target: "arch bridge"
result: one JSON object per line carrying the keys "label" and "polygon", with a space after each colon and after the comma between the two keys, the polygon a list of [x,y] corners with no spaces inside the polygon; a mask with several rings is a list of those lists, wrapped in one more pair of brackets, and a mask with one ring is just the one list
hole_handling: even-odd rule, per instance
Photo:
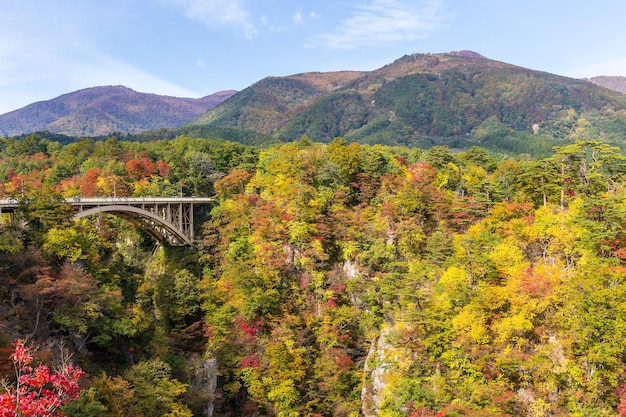
{"label": "arch bridge", "polygon": [[[184,197],[148,197],[132,198],[128,197],[82,198],[75,197],[66,199],[67,203],[71,205],[75,212],[73,218],[77,219],[101,213],[108,213],[125,219],[136,225],[158,240],[167,243],[172,246],[193,246],[195,236],[194,231],[194,213],[197,208],[205,208],[216,200],[212,198]],[[18,208],[18,201],[13,199],[0,200],[0,226],[3,213],[13,214]]]}

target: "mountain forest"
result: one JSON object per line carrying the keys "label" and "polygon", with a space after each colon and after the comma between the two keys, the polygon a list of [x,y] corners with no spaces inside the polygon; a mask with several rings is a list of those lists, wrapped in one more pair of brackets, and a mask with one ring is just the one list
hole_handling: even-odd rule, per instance
{"label": "mountain forest", "polygon": [[[499,152],[476,146],[456,149],[445,146],[413,147],[358,143],[339,137],[322,143],[303,136],[294,141],[260,147],[219,139],[184,136],[161,140],[77,139],[63,143],[38,134],[0,139],[0,197],[19,201],[17,214],[3,213],[0,249],[0,369],[8,392],[21,383],[44,396],[43,388],[56,384],[51,372],[71,362],[78,385],[59,412],[70,417],[331,416],[436,417],[451,416],[626,416],[626,156],[618,147],[603,141],[588,119],[571,110],[569,133],[544,155]],[[215,196],[215,204],[196,220],[197,242],[193,248],[169,247],[119,217],[103,214],[74,221],[66,198],[120,196]],[[16,379],[13,361],[29,364],[24,374]]]}

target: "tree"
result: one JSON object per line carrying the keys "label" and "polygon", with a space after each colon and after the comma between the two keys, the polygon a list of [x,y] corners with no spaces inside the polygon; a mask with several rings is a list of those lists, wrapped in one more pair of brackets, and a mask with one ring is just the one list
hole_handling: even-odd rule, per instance
{"label": "tree", "polygon": [[187,180],[193,191],[193,194],[198,196],[211,194],[213,190],[213,183],[223,177],[223,173],[215,169],[215,166],[210,156],[206,153],[195,151],[190,151],[185,156],[185,162],[189,168]]}
{"label": "tree", "polygon": [[248,171],[241,169],[236,169],[231,171],[228,175],[215,182],[214,187],[217,195],[222,198],[227,198],[235,194],[244,194],[246,185],[253,176]]}
{"label": "tree", "polygon": [[17,226],[13,225],[2,225],[0,228],[0,253],[4,252],[13,253],[18,253],[23,251],[24,247],[21,230]]}
{"label": "tree", "polygon": [[186,406],[176,400],[178,397],[186,392],[186,385],[171,377],[171,367],[166,363],[158,359],[152,359],[152,360],[141,362],[136,365],[127,372],[126,379],[132,384],[134,391],[132,403],[132,415],[148,417],[191,417],[192,413]]}
{"label": "tree", "polygon": [[44,187],[31,195],[28,195],[20,199],[19,204],[18,213],[28,226],[27,230],[30,240],[36,242],[41,242],[45,234],[52,228],[68,225],[73,214],[71,206],[65,200],[61,195],[48,187]]}
{"label": "tree", "polygon": [[529,197],[536,206],[542,205],[547,206],[548,202],[554,200],[554,196],[558,195],[559,185],[558,181],[559,169],[550,159],[544,159],[539,161],[531,161],[525,164],[523,171],[517,177],[517,184],[520,190],[524,191],[525,195]]}
{"label": "tree", "polygon": [[31,350],[25,346],[24,341],[20,339],[14,344],[15,350],[11,356],[16,372],[16,380],[12,385],[5,381],[3,385],[6,392],[0,395],[0,417],[55,417],[60,416],[59,408],[68,402],[78,399],[80,392],[78,381],[84,373],[81,369],[65,363],[59,372],[52,372],[46,365],[40,365],[34,368],[31,365],[33,358]]}
{"label": "tree", "polygon": [[87,171],[80,181],[80,187],[82,196],[87,197],[95,197],[98,193],[98,181],[103,171],[99,168],[94,168]]}
{"label": "tree", "polygon": [[66,227],[62,228],[56,227],[52,227],[44,236],[43,248],[51,254],[60,258],[66,258],[72,262],[76,262],[80,260],[88,260],[92,261],[96,259],[98,254],[98,236],[94,232],[75,227]]}
{"label": "tree", "polygon": [[572,144],[555,148],[556,153],[552,158],[555,164],[560,166],[561,174],[561,206],[565,206],[565,196],[571,197],[578,194],[582,194],[588,197],[595,196],[603,192],[614,192],[618,183],[622,180],[626,169],[625,165],[626,157],[620,154],[618,148],[596,140],[579,140]]}
{"label": "tree", "polygon": [[127,162],[125,167],[127,173],[130,178],[136,181],[150,176],[155,173],[155,164],[146,157],[139,159],[132,159]]}

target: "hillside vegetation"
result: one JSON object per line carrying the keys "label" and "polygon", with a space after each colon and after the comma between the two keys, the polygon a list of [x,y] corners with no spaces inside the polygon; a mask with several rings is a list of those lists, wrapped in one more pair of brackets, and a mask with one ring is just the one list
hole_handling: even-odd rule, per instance
{"label": "hillside vegetation", "polygon": [[556,145],[576,127],[571,122],[579,117],[586,118],[602,139],[621,144],[626,133],[626,98],[623,94],[600,87],[591,82],[558,76],[491,60],[473,52],[463,51],[444,54],[415,54],[406,56],[378,70],[360,73],[348,73],[337,83],[337,73],[314,73],[314,80],[326,79],[326,88],[315,88],[310,75],[266,78],[238,93],[218,107],[195,120],[191,124],[237,127],[262,132],[284,142],[305,135],[316,141],[328,142],[338,136],[360,143],[414,146],[447,145],[466,149],[475,144],[496,150],[518,152],[519,143],[531,148],[547,141]]}
{"label": "hillside vegetation", "polygon": [[[626,158],[617,148],[600,141],[587,119],[576,119],[576,136],[543,158],[508,158],[475,146],[457,154],[440,145],[426,149],[350,143],[340,138],[320,144],[306,138],[261,149],[227,141],[185,137],[149,142],[83,140],[65,145],[33,135],[23,139],[0,139],[0,196],[20,200],[19,220],[11,224],[5,212],[0,237],[0,341],[7,356],[10,342],[28,336],[32,344],[41,346],[41,361],[54,361],[55,347],[62,340],[85,372],[80,398],[63,409],[68,416],[427,416],[626,416]],[[162,246],[124,220],[104,215],[72,222],[62,196],[112,196],[114,188],[118,196],[177,195],[217,196],[209,217],[197,220],[201,238],[195,250]],[[14,372],[5,362],[0,362],[2,374]]]}
{"label": "hillside vegetation", "polygon": [[294,115],[323,95],[345,86],[362,75],[360,72],[346,71],[344,72],[316,73],[307,73],[284,77],[268,77],[241,91],[213,112],[208,112],[189,124],[194,125],[213,125],[235,127],[262,132],[268,134],[272,132],[289,121]]}

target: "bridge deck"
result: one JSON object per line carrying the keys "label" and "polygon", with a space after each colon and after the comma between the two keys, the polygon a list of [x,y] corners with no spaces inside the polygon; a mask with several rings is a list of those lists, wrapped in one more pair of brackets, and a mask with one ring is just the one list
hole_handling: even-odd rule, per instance
{"label": "bridge deck", "polygon": [[[217,201],[212,197],[97,197],[93,198],[75,197],[70,198],[66,198],[66,202],[77,208],[82,208],[115,205],[130,205],[135,206],[161,204],[208,204]],[[0,199],[0,212],[11,213],[18,209],[19,202],[17,199]]]}
{"label": "bridge deck", "polygon": [[[113,197],[83,198],[75,197],[66,199],[67,203],[71,205],[76,213],[74,217],[76,219],[100,213],[109,213],[125,218],[145,230],[159,240],[165,241],[174,246],[192,246],[194,238],[194,207],[199,206],[205,206],[216,201],[215,198],[207,197]],[[2,213],[7,213],[12,217],[19,207],[19,201],[15,199],[0,199],[0,228],[2,224]]]}

